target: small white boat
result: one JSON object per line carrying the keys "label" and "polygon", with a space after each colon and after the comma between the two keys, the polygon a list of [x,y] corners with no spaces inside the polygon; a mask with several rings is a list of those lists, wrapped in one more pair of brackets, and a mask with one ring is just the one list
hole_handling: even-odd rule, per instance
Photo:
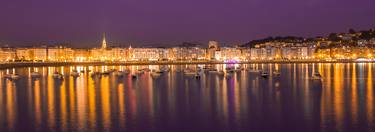
{"label": "small white boat", "polygon": [[138,74],[142,74],[146,71],[143,70],[139,70],[135,73]]}
{"label": "small white boat", "polygon": [[184,75],[189,76],[193,76],[197,73],[196,72],[190,69],[185,69],[184,71]]}
{"label": "small white boat", "polygon": [[169,72],[169,68],[167,67],[162,67],[161,69],[160,67],[160,72]]}
{"label": "small white boat", "polygon": [[315,72],[312,76],[312,79],[318,80],[322,79],[322,77],[319,72]]}
{"label": "small white boat", "polygon": [[278,76],[282,75],[281,74],[280,72],[276,71],[275,72],[274,70],[273,75]]}
{"label": "small white boat", "polygon": [[21,77],[17,74],[12,74],[10,78],[10,79],[15,80],[21,79],[19,78]]}
{"label": "small white boat", "polygon": [[113,75],[117,77],[123,77],[124,76],[124,72],[122,71],[117,71],[113,72]]}
{"label": "small white boat", "polygon": [[233,76],[233,73],[227,73],[226,72],[225,77],[229,78]]}
{"label": "small white boat", "polygon": [[58,79],[63,79],[63,75],[56,71],[56,72],[53,73],[53,78]]}
{"label": "small white boat", "polygon": [[123,72],[123,74],[129,74],[131,72],[129,70],[125,70],[121,72]]}
{"label": "small white boat", "polygon": [[33,72],[29,75],[33,78],[38,78],[42,75],[41,74],[37,72]]}
{"label": "small white boat", "polygon": [[259,70],[255,70],[252,69],[248,70],[248,72],[253,73],[260,73],[260,71]]}
{"label": "small white boat", "polygon": [[213,74],[217,74],[218,72],[218,71],[214,69],[212,70],[208,70],[208,73]]}
{"label": "small white boat", "polygon": [[198,73],[193,76],[197,79],[200,79],[201,77],[202,76]]}
{"label": "small white boat", "polygon": [[234,68],[226,68],[226,70],[228,73],[232,73],[236,71]]}
{"label": "small white boat", "polygon": [[196,75],[196,72],[184,72],[184,75],[188,76],[192,76]]}
{"label": "small white boat", "polygon": [[155,70],[150,71],[153,73],[160,73],[160,74],[165,72],[165,71],[157,69]]}
{"label": "small white boat", "polygon": [[55,78],[59,76],[61,74],[59,72],[55,71],[52,76]]}
{"label": "small white boat", "polygon": [[144,72],[148,72],[152,71],[148,68],[145,68],[141,70]]}
{"label": "small white boat", "polygon": [[12,74],[8,74],[4,75],[4,78],[7,79],[11,79]]}
{"label": "small white boat", "polygon": [[217,75],[223,76],[225,74],[224,71],[217,71]]}
{"label": "small white boat", "polygon": [[100,74],[104,75],[110,75],[111,71],[105,71]]}
{"label": "small white boat", "polygon": [[151,77],[156,78],[160,77],[161,75],[161,73],[156,72],[152,72],[150,73]]}
{"label": "small white boat", "polygon": [[92,75],[91,76],[92,78],[97,77],[101,78],[101,76],[102,76],[100,72],[94,72],[90,74]]}
{"label": "small white boat", "polygon": [[134,79],[137,79],[138,77],[138,75],[137,74],[133,74],[130,76]]}
{"label": "small white boat", "polygon": [[261,75],[263,78],[267,78],[269,76],[268,72],[263,71],[261,74]]}
{"label": "small white boat", "polygon": [[69,74],[73,77],[79,77],[80,74],[79,73],[77,70],[74,70]]}

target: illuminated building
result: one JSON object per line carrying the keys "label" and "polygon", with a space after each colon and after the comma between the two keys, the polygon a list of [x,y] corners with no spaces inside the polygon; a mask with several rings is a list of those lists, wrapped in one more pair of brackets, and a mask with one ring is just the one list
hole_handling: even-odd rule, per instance
{"label": "illuminated building", "polygon": [[221,49],[220,47],[220,50],[215,52],[215,59],[221,61],[235,60],[237,61],[241,60],[241,50],[237,48],[226,47],[222,47]]}
{"label": "illuminated building", "polygon": [[163,60],[167,60],[168,58],[168,50],[163,48],[130,48],[129,51],[131,55],[131,60],[134,61],[152,61]]}
{"label": "illuminated building", "polygon": [[16,51],[12,48],[0,48],[0,61],[14,61],[16,58]]}
{"label": "illuminated building", "polygon": [[48,61],[70,61],[74,59],[73,56],[73,50],[71,48],[67,48],[62,46],[58,46],[54,47],[48,47],[47,52],[48,57]]}
{"label": "illuminated building", "polygon": [[210,60],[214,60],[215,58],[215,52],[219,50],[219,43],[216,41],[209,41],[208,45],[207,54],[207,59]]}
{"label": "illuminated building", "polygon": [[121,61],[125,60],[123,56],[125,56],[125,53],[126,49],[124,48],[108,48],[108,46],[106,40],[105,35],[103,35],[102,44],[101,43],[101,48],[95,48],[91,49],[91,58],[89,58],[89,60],[94,61]]}
{"label": "illuminated building", "polygon": [[247,61],[251,60],[251,49],[249,48],[242,48],[241,50],[241,54],[242,60]]}
{"label": "illuminated building", "polygon": [[259,60],[260,58],[261,50],[258,48],[251,48],[250,51],[250,56],[251,60]]}
{"label": "illuminated building", "polygon": [[73,60],[78,62],[91,61],[92,59],[91,54],[90,56],[90,51],[87,49],[73,49]]}
{"label": "illuminated building", "polygon": [[34,47],[32,48],[17,48],[16,51],[16,55],[18,60],[35,61],[46,61],[48,56],[47,55],[47,48],[45,47]]}
{"label": "illuminated building", "polygon": [[171,54],[168,55],[173,58],[170,59],[173,60],[184,60],[188,61],[195,60],[205,60],[206,58],[206,50],[202,48],[196,47],[175,47],[171,49]]}
{"label": "illuminated building", "polygon": [[290,60],[295,59],[308,59],[309,57],[311,56],[308,56],[313,54],[309,53],[309,48],[307,47],[284,47],[281,49],[282,53],[282,58]]}
{"label": "illuminated building", "polygon": [[110,55],[112,60],[115,61],[126,61],[127,59],[127,48],[111,48],[111,49],[107,51],[107,55],[108,54]]}
{"label": "illuminated building", "polygon": [[27,48],[17,48],[16,51],[17,60],[30,61],[34,60],[33,59],[31,55],[31,50],[30,50]]}

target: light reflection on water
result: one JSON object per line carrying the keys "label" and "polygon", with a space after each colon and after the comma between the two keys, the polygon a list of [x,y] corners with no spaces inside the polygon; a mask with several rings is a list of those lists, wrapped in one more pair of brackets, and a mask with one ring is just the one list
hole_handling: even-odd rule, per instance
{"label": "light reflection on water", "polygon": [[[144,68],[157,69],[163,66],[82,66],[60,67],[36,67],[5,69],[0,71],[0,131],[127,131],[257,131],[278,131],[282,130],[295,131],[375,131],[373,76],[374,63],[364,63],[356,64],[348,63],[338,64],[322,63],[320,64],[260,64],[234,65],[237,67],[266,70],[272,75],[265,79],[258,74],[245,71],[237,72],[234,77],[227,78],[219,75],[206,73],[199,79],[190,78],[183,75],[182,70],[187,68],[192,69],[197,69],[197,65],[170,65],[171,71],[163,74],[160,78],[152,78],[147,72],[136,79],[132,79],[130,75],[120,78],[111,75],[100,78],[93,78],[89,75],[94,71],[105,71],[113,69],[137,71]],[[4,79],[5,74],[14,72],[20,74],[22,79],[14,81]],[[76,79],[68,75],[73,69],[88,71]],[[318,70],[324,78],[320,81],[311,79],[311,74]],[[58,71],[65,76],[64,80],[53,79],[52,75],[54,71]],[[42,77],[38,79],[30,77],[33,71],[41,73]],[[215,65],[211,67],[222,70],[231,65]],[[281,77],[273,77],[272,71],[281,71]]]}

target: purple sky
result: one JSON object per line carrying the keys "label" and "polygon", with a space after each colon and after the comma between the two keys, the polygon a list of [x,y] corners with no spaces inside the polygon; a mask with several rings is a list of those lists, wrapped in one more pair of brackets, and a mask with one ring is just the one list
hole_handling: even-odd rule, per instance
{"label": "purple sky", "polygon": [[103,32],[106,32],[110,42],[115,43],[138,45],[147,45],[158,44],[168,45],[179,44],[184,41],[196,41],[204,43],[209,40],[217,40],[221,42],[233,44],[244,43],[250,40],[277,35],[292,35],[308,37],[313,36],[325,35],[331,32],[345,32],[350,28],[361,30],[375,27],[375,0],[0,0],[0,41],[16,43],[22,45],[41,43],[53,43],[58,42],[79,44],[83,46],[99,46],[100,38]]}

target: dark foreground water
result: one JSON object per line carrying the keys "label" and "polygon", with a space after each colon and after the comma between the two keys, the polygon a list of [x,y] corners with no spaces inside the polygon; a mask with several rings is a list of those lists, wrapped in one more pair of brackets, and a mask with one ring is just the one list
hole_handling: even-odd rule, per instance
{"label": "dark foreground water", "polygon": [[[273,64],[243,65],[244,68],[256,68],[270,71],[281,70],[281,77],[261,78],[259,74],[242,71],[229,78],[207,73],[200,80],[184,76],[181,70],[187,67],[196,68],[195,65],[184,66],[170,65],[171,71],[158,78],[152,78],[148,72],[137,79],[133,79],[129,76],[122,78],[111,76],[99,78],[91,78],[90,73],[86,73],[75,79],[69,76],[69,72],[74,69],[90,69],[94,71],[104,71],[108,69],[129,69],[134,70],[148,67],[152,69],[159,68],[159,66],[127,66],[57,67],[21,68],[1,70],[0,91],[0,131],[81,131],[136,131],[183,132],[210,131],[214,132],[229,131],[309,131],[313,132],[324,131],[330,132],[337,131],[375,131],[374,72],[375,64],[367,63],[360,64]],[[17,72],[23,77],[16,81],[6,80],[3,76],[7,73]],[[58,70],[67,76],[63,81],[53,79],[52,72]],[[314,70],[318,70],[323,77],[322,81],[311,79],[311,75]],[[44,74],[40,79],[31,79],[30,74],[33,70]],[[220,69],[228,65],[215,65],[216,68]]]}

